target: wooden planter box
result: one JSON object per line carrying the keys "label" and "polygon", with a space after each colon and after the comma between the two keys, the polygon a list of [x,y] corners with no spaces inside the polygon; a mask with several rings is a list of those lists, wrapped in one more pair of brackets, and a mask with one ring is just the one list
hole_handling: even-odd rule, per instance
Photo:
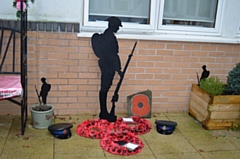
{"label": "wooden planter box", "polygon": [[196,84],[193,84],[192,86],[190,102],[189,114],[195,118],[200,122],[202,123],[204,128],[209,130],[220,129],[228,129],[232,127],[234,122],[240,122],[240,95],[221,95],[215,96],[212,98],[209,97],[211,96],[207,93]]}

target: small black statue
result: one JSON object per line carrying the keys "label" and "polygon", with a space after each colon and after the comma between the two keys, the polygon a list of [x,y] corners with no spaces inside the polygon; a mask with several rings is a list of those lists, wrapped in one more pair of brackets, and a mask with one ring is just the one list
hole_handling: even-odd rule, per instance
{"label": "small black statue", "polygon": [[47,97],[49,90],[50,92],[51,86],[51,85],[46,82],[46,78],[42,77],[44,78],[41,78],[42,83],[43,83],[41,87],[40,95],[38,96],[42,97],[42,101],[45,105],[47,102]]}
{"label": "small black statue", "polygon": [[121,64],[120,59],[118,55],[119,49],[118,42],[116,36],[113,34],[118,31],[120,26],[122,27],[121,21],[119,18],[115,17],[111,17],[107,19],[108,23],[108,28],[103,32],[105,33],[101,34],[95,33],[92,37],[92,44],[93,50],[96,55],[96,56],[100,58],[98,62],[101,72],[101,88],[99,92],[100,112],[99,117],[100,119],[115,120],[110,118],[117,118],[112,115],[109,114],[107,108],[107,95],[112,83],[115,73],[117,71],[120,77],[124,74],[121,70]]}
{"label": "small black statue", "polygon": [[206,66],[207,65],[203,65],[202,67],[203,71],[201,75],[200,81],[206,78],[208,78],[209,74],[210,76],[210,71],[207,71]]}

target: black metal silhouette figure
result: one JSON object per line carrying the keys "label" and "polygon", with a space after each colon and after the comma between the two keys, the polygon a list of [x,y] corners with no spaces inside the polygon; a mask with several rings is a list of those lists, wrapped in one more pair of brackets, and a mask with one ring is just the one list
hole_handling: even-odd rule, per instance
{"label": "black metal silhouette figure", "polygon": [[201,75],[200,81],[206,78],[210,75],[210,71],[207,71],[206,66],[207,65],[203,65],[202,67],[203,71]]}
{"label": "black metal silhouette figure", "polygon": [[102,35],[95,33],[92,37],[92,44],[93,50],[96,55],[96,56],[100,58],[98,62],[101,72],[101,88],[99,92],[100,111],[99,118],[101,119],[105,119],[109,121],[114,121],[116,117],[115,115],[111,115],[108,113],[107,106],[107,95],[112,83],[115,73],[116,72],[118,72],[120,78],[123,74],[121,70],[121,64],[120,59],[118,55],[119,49],[118,42],[116,36],[113,34],[118,31],[120,26],[122,27],[121,21],[119,18],[115,17],[111,17],[107,19],[108,23],[108,28],[107,28]]}
{"label": "black metal silhouette figure", "polygon": [[45,105],[47,101],[47,97],[49,90],[50,92],[51,86],[51,85],[46,82],[46,78],[42,77],[44,78],[41,78],[42,83],[43,83],[41,87],[40,95],[38,96],[42,97],[42,101]]}

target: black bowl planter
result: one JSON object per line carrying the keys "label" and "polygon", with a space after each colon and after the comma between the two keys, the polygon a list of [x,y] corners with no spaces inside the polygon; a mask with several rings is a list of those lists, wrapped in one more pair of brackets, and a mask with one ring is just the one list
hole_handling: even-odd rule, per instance
{"label": "black bowl planter", "polygon": [[32,105],[31,109],[30,107],[32,117],[33,127],[39,129],[43,129],[47,128],[52,124],[52,120],[53,116],[54,106],[50,104],[42,104],[44,105],[34,104],[36,105]]}

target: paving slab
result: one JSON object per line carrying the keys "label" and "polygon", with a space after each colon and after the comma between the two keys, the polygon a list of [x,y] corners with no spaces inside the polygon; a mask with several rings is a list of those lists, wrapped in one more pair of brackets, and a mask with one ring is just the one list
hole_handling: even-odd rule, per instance
{"label": "paving slab", "polygon": [[[55,138],[47,129],[37,129],[32,127],[31,115],[28,119],[24,137],[21,135],[20,116],[12,116],[10,115],[0,116],[0,158],[7,159],[63,159],[67,158],[72,159],[123,159],[127,158],[136,159],[214,159],[239,159],[240,149],[240,133],[235,131],[227,130],[207,130],[203,129],[200,123],[186,113],[157,113],[146,119],[151,122],[152,129],[146,134],[138,136],[144,142],[144,148],[138,154],[127,156],[114,155],[107,152],[99,146],[100,139],[91,139],[80,136],[76,133],[76,129],[79,124],[85,120],[97,118],[97,115],[90,114],[72,115],[55,115],[52,123],[61,123],[65,122],[73,124],[73,128],[71,128],[72,136],[71,138],[63,140]],[[170,120],[178,123],[174,132],[170,135],[159,134],[156,129],[155,120]],[[118,117],[127,117],[127,115],[119,112]]]}

